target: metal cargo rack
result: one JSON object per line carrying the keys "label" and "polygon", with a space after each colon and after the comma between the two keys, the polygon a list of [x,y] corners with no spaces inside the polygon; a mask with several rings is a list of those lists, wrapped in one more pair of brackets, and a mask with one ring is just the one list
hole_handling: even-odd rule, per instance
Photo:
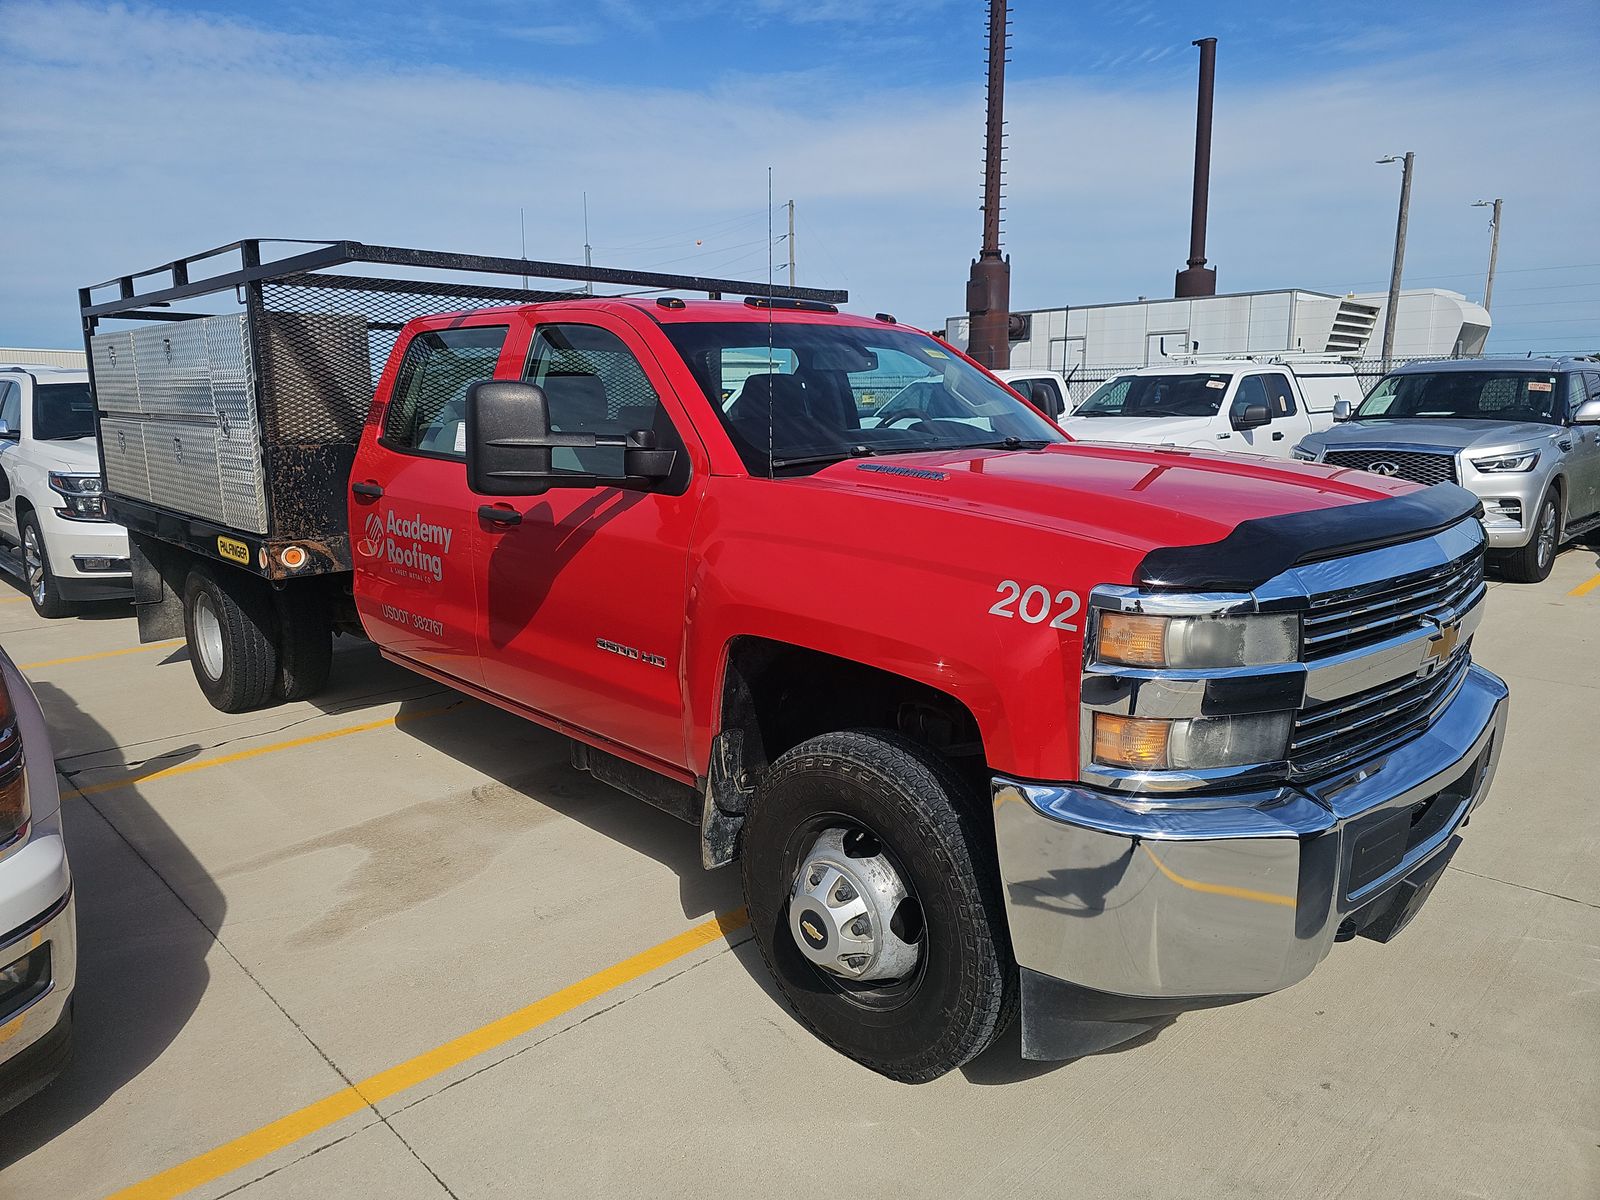
{"label": "metal cargo rack", "polygon": [[[349,570],[351,565],[346,509],[348,476],[378,379],[403,326],[414,317],[469,309],[588,297],[596,285],[638,292],[683,292],[839,303],[844,291],[335,241],[247,239],[79,289],[82,325],[99,422],[101,459],[110,514],[134,532],[277,580]],[[421,272],[422,278],[350,273],[354,264]],[[518,279],[520,286],[443,278],[456,273]],[[567,288],[529,287],[529,280],[565,283]],[[263,259],[263,247],[289,247],[277,257]],[[100,328],[107,321],[130,323],[110,330]]]}

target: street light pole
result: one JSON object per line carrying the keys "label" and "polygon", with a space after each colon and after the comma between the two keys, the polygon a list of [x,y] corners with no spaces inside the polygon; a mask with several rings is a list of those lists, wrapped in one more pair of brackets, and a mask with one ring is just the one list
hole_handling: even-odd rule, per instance
{"label": "street light pole", "polygon": [[1381,164],[1403,162],[1403,172],[1391,278],[1387,302],[1382,353],[1384,371],[1390,370],[1392,360],[1407,231],[1409,204],[1415,153],[1407,151],[1401,159],[1391,155],[1375,161]]}
{"label": "street light pole", "polygon": [[1472,207],[1492,207],[1491,226],[1492,234],[1490,254],[1485,288],[1483,306],[1486,311],[1490,310],[1497,257],[1498,241],[1500,235],[1502,199],[1498,197],[1491,202],[1482,200],[1474,203]]}

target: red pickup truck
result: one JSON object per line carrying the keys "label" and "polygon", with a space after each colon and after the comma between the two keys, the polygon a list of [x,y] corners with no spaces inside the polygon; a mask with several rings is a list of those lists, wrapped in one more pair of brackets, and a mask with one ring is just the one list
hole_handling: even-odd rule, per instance
{"label": "red pickup truck", "polygon": [[[1507,690],[1469,656],[1485,595],[1477,500],[1455,487],[1422,488],[1357,472],[1199,452],[1078,443],[955,349],[887,317],[845,316],[818,294],[699,278],[678,285],[745,300],[562,296],[349,276],[329,268],[366,261],[657,286],[661,277],[452,256],[343,243],[271,264],[244,242],[239,270],[200,281],[174,263],[170,287],[83,298],[112,516],[130,528],[142,637],[186,633],[199,686],[228,711],[312,694],[327,677],[333,631],[369,637],[395,662],[570,736],[575,767],[698,825],[708,869],[738,859],[757,945],[799,1018],[829,1044],[893,1079],[927,1081],[973,1058],[1020,1012],[1025,1055],[1059,1059],[1117,1044],[1175,1013],[1270,993],[1304,978],[1340,939],[1393,937],[1427,897],[1490,783],[1504,733]],[[245,310],[109,333],[98,325],[237,287]],[[407,288],[412,299],[466,310],[396,321],[391,300]],[[183,421],[155,408],[188,386],[197,397]],[[375,385],[358,368],[393,342]]]}

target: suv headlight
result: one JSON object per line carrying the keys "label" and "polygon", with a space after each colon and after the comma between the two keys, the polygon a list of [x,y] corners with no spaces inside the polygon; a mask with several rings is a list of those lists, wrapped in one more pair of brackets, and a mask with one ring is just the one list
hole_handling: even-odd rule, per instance
{"label": "suv headlight", "polygon": [[1300,443],[1293,447],[1291,453],[1295,460],[1310,462],[1315,462],[1319,460],[1319,455],[1317,451]]}
{"label": "suv headlight", "polygon": [[0,681],[0,843],[7,842],[30,821],[30,811],[24,762],[24,750],[19,723],[6,686]]}
{"label": "suv headlight", "polygon": [[107,520],[107,515],[103,495],[103,483],[99,474],[72,474],[60,472],[49,472],[48,477],[49,487],[64,499],[65,507],[56,508],[57,514],[70,520]]}
{"label": "suv headlight", "polygon": [[1139,667],[1190,669],[1239,667],[1288,663],[1297,660],[1300,644],[1300,623],[1295,614],[1164,616],[1107,611],[1098,616],[1093,654],[1099,662]]}
{"label": "suv headlight", "polygon": [[1479,471],[1485,473],[1525,472],[1533,470],[1540,458],[1540,453],[1537,449],[1476,459],[1472,459],[1472,465]]}
{"label": "suv headlight", "polygon": [[1165,719],[1095,713],[1092,742],[1094,762],[1107,766],[1136,770],[1200,770],[1273,763],[1286,758],[1292,717],[1288,711],[1244,716]]}

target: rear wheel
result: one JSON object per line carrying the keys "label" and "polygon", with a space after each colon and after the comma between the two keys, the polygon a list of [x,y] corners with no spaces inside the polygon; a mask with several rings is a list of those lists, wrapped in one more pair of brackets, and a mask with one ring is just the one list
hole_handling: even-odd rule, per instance
{"label": "rear wheel", "polygon": [[1537,511],[1532,536],[1526,545],[1507,554],[1500,562],[1501,573],[1509,580],[1527,583],[1543,582],[1549,575],[1562,540],[1562,518],[1559,493],[1553,487],[1544,496]]}
{"label": "rear wheel", "polygon": [[949,765],[908,739],[881,731],[823,734],[781,755],[763,782],[743,829],[743,882],[748,907],[760,952],[800,1020],[820,1039],[877,1072],[906,1083],[932,1080],[978,1055],[1009,1022],[1015,1007],[1015,968],[1010,959],[997,878],[972,798]]}
{"label": "rear wheel", "polygon": [[22,515],[20,528],[26,587],[35,611],[43,618],[56,619],[72,615],[76,606],[62,598],[50,564],[48,553],[36,516],[31,511]]}
{"label": "rear wheel", "polygon": [[279,664],[270,599],[252,577],[217,576],[198,568],[188,576],[184,598],[185,623],[192,670],[203,693],[214,707],[225,712],[241,712],[261,707],[271,699],[278,677]]}

